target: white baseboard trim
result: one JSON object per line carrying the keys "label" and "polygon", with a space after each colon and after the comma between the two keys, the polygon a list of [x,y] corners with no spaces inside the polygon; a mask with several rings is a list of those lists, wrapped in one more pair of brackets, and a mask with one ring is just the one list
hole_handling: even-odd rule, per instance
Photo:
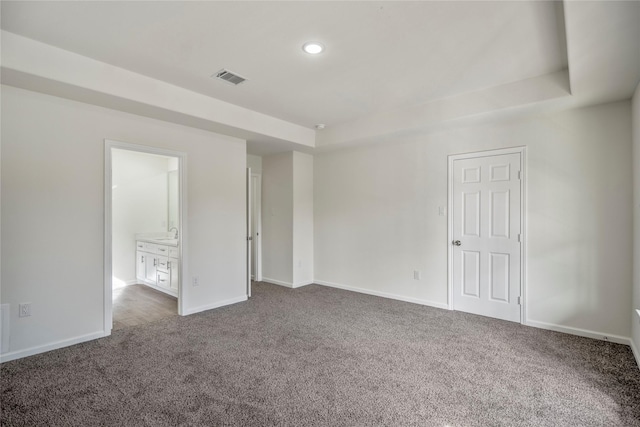
{"label": "white baseboard trim", "polygon": [[62,340],[40,346],[33,347],[22,350],[7,353],[0,355],[0,363],[18,359],[46,352],[92,340],[109,336],[103,331],[96,332],[76,337],[70,339]]}
{"label": "white baseboard trim", "polygon": [[132,285],[138,284],[140,282],[136,279],[132,279],[132,280],[125,281],[125,283],[127,286]]}
{"label": "white baseboard trim", "polygon": [[215,303],[197,307],[188,309],[181,315],[189,315],[221,307],[225,306],[230,305],[248,300],[248,297],[245,295],[238,297],[221,301]]}
{"label": "white baseboard trim", "polygon": [[600,332],[565,326],[543,322],[535,321],[527,319],[525,325],[542,329],[565,333],[604,341],[608,341],[620,344],[631,345],[631,339],[627,337],[612,335]]}
{"label": "white baseboard trim", "polygon": [[266,282],[268,283],[286,287],[290,288],[294,288],[295,287],[293,283],[287,282],[282,281],[266,277],[262,277],[262,282]]}
{"label": "white baseboard trim", "polygon": [[447,304],[434,302],[420,299],[393,294],[361,288],[344,285],[330,282],[315,280],[313,283],[329,287],[360,293],[407,302],[448,310],[449,308]]}
{"label": "white baseboard trim", "polygon": [[304,281],[302,282],[294,283],[293,288],[297,288],[313,284],[316,283],[313,281]]}
{"label": "white baseboard trim", "polygon": [[164,288],[161,287],[153,284],[142,281],[137,281],[136,283],[144,285],[151,288],[155,290],[166,294],[175,298],[178,298],[178,293],[172,290]]}

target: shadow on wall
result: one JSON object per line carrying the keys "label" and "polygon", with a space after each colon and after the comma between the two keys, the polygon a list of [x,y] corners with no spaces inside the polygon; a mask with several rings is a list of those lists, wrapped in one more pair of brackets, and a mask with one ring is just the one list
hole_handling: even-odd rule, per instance
{"label": "shadow on wall", "polygon": [[[537,181],[529,184],[554,189],[528,205],[529,238],[528,247],[538,248],[536,252],[528,252],[528,290],[536,286],[535,300],[529,300],[529,305],[537,308],[527,316],[533,321],[537,318],[545,318],[547,323],[574,327],[598,334],[618,336],[625,339],[628,335],[628,316],[623,304],[631,298],[629,286],[632,274],[632,241],[623,224],[631,224],[631,215],[625,212],[620,202],[628,195],[623,194],[626,187],[617,185],[611,177],[602,177],[592,170],[598,166],[594,162],[580,159],[581,171],[569,175],[566,170],[549,165],[543,170],[532,171],[529,175]],[[531,228],[532,224],[544,224],[544,229]]]}

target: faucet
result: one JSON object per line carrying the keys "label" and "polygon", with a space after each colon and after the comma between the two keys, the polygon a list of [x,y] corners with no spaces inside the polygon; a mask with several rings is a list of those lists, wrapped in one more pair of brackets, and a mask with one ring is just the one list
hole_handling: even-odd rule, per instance
{"label": "faucet", "polygon": [[175,230],[174,239],[178,239],[178,231],[177,227],[171,227],[169,230],[169,232],[173,230]]}

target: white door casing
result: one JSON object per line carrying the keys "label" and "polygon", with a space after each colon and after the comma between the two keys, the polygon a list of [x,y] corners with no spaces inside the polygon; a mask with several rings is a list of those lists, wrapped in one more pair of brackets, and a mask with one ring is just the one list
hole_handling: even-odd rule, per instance
{"label": "white door casing", "polygon": [[[159,155],[170,157],[178,158],[178,230],[179,240],[178,244],[179,254],[178,263],[183,266],[179,272],[184,276],[179,276],[178,280],[183,283],[186,276],[187,266],[188,231],[187,210],[188,203],[187,180],[188,173],[187,166],[187,153],[159,148],[155,147],[105,139],[104,144],[104,255],[104,272],[103,285],[104,309],[103,318],[104,336],[110,336],[113,322],[112,309],[112,273],[113,269],[112,262],[112,231],[113,227],[112,220],[112,149],[119,149]],[[184,286],[179,286],[178,293],[178,314],[182,316],[185,310]],[[144,258],[146,276],[146,262],[153,259]]]}
{"label": "white door casing", "polygon": [[251,272],[252,278],[256,281],[262,281],[261,250],[261,175],[253,173],[251,177],[252,207],[253,207],[252,236],[252,245],[253,249],[252,254],[252,268]]}
{"label": "white door casing", "polygon": [[521,185],[522,157],[521,152],[498,154],[484,152],[453,159],[450,178],[451,196],[450,210],[451,226],[451,249],[450,253],[452,298],[451,303],[453,309],[521,323],[521,291],[522,189]]}
{"label": "white door casing", "polygon": [[251,169],[247,167],[246,172],[246,237],[247,246],[246,261],[247,297],[251,297],[251,281],[252,259],[252,238],[253,240],[252,231],[253,214],[252,199],[252,180]]}

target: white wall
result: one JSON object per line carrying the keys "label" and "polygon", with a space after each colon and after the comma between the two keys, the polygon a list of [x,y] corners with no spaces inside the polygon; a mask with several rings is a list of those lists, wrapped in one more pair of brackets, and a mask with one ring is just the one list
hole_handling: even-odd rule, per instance
{"label": "white wall", "polygon": [[[188,199],[184,254],[187,260],[183,266],[186,277],[199,276],[199,288],[185,283],[183,303],[187,313],[246,299],[245,230],[245,185],[246,145],[244,141],[203,131],[2,85],[2,164],[1,168],[2,224],[2,303],[11,304],[10,353],[3,355],[4,360],[94,337],[104,332],[103,318],[104,146],[104,138],[168,149],[187,153],[187,187]],[[32,302],[32,317],[17,318],[18,303]]]}
{"label": "white wall", "polygon": [[313,180],[313,159],[312,155],[296,152],[288,152],[263,157],[262,166],[262,242],[263,280],[289,287],[297,287],[312,283],[314,278],[314,269]]}
{"label": "white wall", "polygon": [[262,158],[261,156],[249,155],[248,153],[247,158],[247,167],[252,169],[252,173],[262,174]]}
{"label": "white wall", "polygon": [[293,156],[293,262],[294,266],[293,281],[294,287],[312,283],[314,278],[314,261],[313,250],[314,240],[313,195],[313,156],[294,151]]}
{"label": "white wall", "polygon": [[262,162],[262,254],[263,280],[289,286],[293,285],[293,152],[264,156]]}
{"label": "white wall", "polygon": [[633,228],[634,232],[633,265],[633,292],[631,322],[632,336],[632,346],[637,361],[640,366],[640,318],[635,310],[640,309],[640,82],[635,91],[632,101],[632,122],[633,144]]}
{"label": "white wall", "polygon": [[128,283],[136,281],[136,244],[135,237],[136,233],[161,232],[167,231],[168,209],[168,157],[130,151],[114,149],[112,153],[112,217],[113,275],[115,279]]}
{"label": "white wall", "polygon": [[[438,215],[438,207],[447,207],[447,155],[514,146],[526,146],[528,161],[527,321],[531,324],[585,334],[592,332],[619,338],[630,337],[629,325],[632,271],[631,206],[631,104],[626,101],[515,121],[454,129],[403,141],[315,155],[315,282],[353,288],[437,306],[447,305],[447,217]],[[422,271],[422,280],[413,280],[413,270]]]}

